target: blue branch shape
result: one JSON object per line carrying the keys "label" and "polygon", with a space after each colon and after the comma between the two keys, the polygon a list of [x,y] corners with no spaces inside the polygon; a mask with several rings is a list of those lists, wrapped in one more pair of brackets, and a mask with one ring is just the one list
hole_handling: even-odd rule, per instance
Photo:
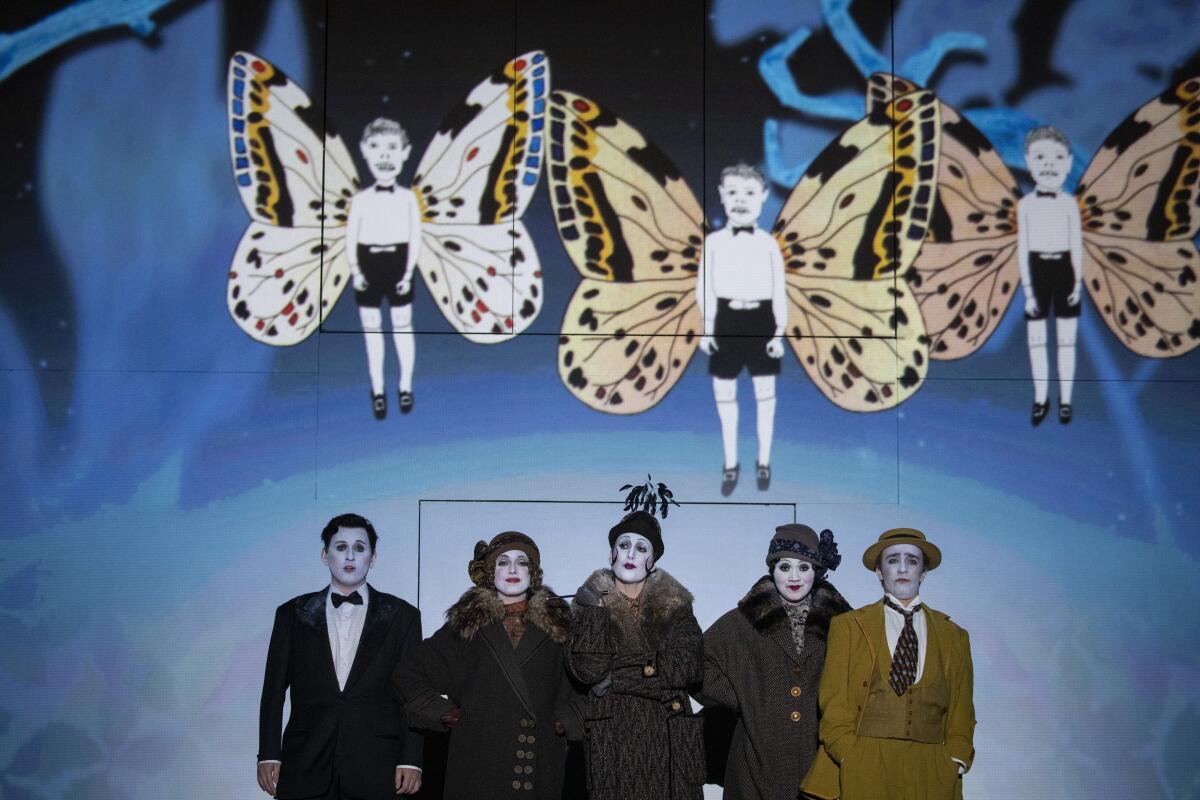
{"label": "blue branch shape", "polygon": [[[759,73],[781,104],[805,114],[825,119],[858,120],[865,112],[865,100],[861,93],[838,92],[817,96],[801,92],[787,65],[788,59],[810,38],[812,31],[806,27],[801,27],[763,53],[759,59]],[[822,0],[822,15],[833,37],[864,78],[875,72],[892,72],[891,59],[885,56],[866,39],[848,11],[852,0]],[[946,32],[936,36],[903,63],[899,74],[924,85],[946,56],[954,52],[982,52],[986,46],[986,39],[976,34],[961,32]],[[793,186],[810,163],[811,158],[789,166],[785,161],[779,139],[778,120],[768,119],[764,124],[764,151],[769,175],[772,181],[786,188]]]}
{"label": "blue branch shape", "polygon": [[0,34],[0,81],[4,80],[23,66],[62,45],[96,31],[117,27],[126,27],[143,39],[154,32],[156,25],[151,16],[175,0],[81,0],[71,6],[49,15],[23,30]]}

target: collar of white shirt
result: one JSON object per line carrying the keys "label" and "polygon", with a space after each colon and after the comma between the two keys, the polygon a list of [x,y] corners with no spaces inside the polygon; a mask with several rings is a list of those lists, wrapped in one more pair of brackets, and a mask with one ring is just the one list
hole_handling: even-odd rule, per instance
{"label": "collar of white shirt", "polygon": [[[919,594],[915,597],[913,599],[909,605],[907,606],[897,598],[889,593],[885,593],[885,597],[895,604],[897,606],[901,608],[911,608],[920,604],[921,600]],[[891,608],[885,604],[885,609],[895,614],[899,614],[900,613]]]}

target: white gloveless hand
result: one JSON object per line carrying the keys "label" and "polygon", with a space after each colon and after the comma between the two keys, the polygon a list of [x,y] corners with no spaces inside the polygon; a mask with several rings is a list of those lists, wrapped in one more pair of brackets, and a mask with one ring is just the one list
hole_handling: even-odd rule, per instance
{"label": "white gloveless hand", "polygon": [[713,336],[709,335],[705,335],[700,338],[699,347],[706,355],[711,355],[719,349]]}
{"label": "white gloveless hand", "polygon": [[776,336],[769,341],[766,346],[766,352],[768,356],[774,359],[782,358],[784,351],[784,349],[782,337]]}

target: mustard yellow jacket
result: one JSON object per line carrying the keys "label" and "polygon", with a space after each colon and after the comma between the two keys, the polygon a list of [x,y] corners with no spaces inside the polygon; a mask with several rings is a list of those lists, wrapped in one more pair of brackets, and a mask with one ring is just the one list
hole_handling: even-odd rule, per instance
{"label": "mustard yellow jacket", "polygon": [[[819,691],[821,745],[830,758],[816,760],[802,783],[802,790],[813,797],[831,800],[841,796],[840,764],[858,742],[858,728],[867,699],[873,671],[878,670],[885,681],[891,668],[891,656],[888,648],[884,624],[883,599],[877,602],[833,618],[829,631],[826,658]],[[962,762],[969,771],[974,756],[973,735],[976,722],[973,704],[973,674],[968,635],[945,614],[924,605],[927,627],[938,640],[943,672],[949,684],[950,700],[944,719],[944,747],[949,756]]]}

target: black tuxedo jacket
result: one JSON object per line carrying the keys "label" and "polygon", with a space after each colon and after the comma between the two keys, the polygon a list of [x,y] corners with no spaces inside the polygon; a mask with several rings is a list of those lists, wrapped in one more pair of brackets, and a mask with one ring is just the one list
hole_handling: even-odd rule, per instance
{"label": "black tuxedo jacket", "polygon": [[[369,600],[359,645],[344,690],[339,689],[329,642],[326,606],[328,589],[291,599],[277,609],[268,653],[260,711],[259,760],[281,760],[276,798],[309,798],[326,792],[336,771],[345,794],[370,800],[395,798],[394,774],[397,765],[421,766],[422,739],[410,729],[392,684],[392,673],[400,659],[422,642],[420,614],[411,604],[368,586]],[[281,735],[284,698],[290,687],[291,716]]]}

